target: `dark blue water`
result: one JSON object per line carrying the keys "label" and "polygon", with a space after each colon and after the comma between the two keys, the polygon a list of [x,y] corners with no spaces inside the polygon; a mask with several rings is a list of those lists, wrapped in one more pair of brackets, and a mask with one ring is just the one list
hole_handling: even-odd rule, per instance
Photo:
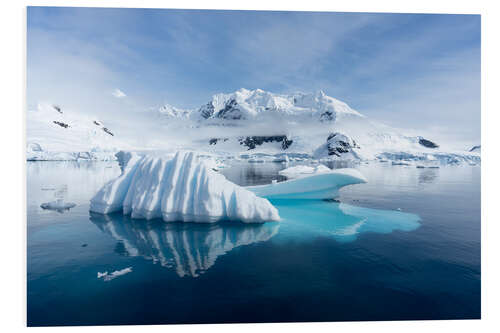
{"label": "dark blue water", "polygon": [[[480,167],[443,167],[439,169],[423,169],[375,164],[357,166],[369,179],[369,184],[355,185],[341,190],[341,202],[275,201],[283,222],[249,225],[227,223],[208,225],[135,220],[116,214],[106,216],[89,214],[88,200],[104,183],[120,174],[115,163],[78,163],[28,162],[28,276],[27,305],[29,326],[71,325],[317,321],[435,319],[480,318]],[[223,171],[229,179],[243,185],[268,183],[277,176],[280,164],[239,164]],[[77,204],[69,210],[52,211],[40,208],[41,204],[56,199]],[[98,272],[109,274],[98,278]]]}

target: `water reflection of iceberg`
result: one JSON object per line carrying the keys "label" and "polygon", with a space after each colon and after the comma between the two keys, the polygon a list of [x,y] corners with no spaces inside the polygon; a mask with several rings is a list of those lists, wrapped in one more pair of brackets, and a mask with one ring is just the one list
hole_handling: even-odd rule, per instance
{"label": "water reflection of iceberg", "polygon": [[353,241],[357,238],[359,234],[366,232],[385,233],[389,233],[396,230],[405,231],[410,231],[414,230],[420,226],[420,217],[415,214],[398,211],[375,209],[360,207],[337,202],[316,200],[270,200],[279,210],[282,220],[281,224],[289,229],[282,228],[282,232],[294,238],[304,238],[311,239],[311,236],[330,236],[341,242],[348,242]]}
{"label": "water reflection of iceberg", "polygon": [[195,277],[212,267],[218,257],[227,253],[236,247],[269,240],[269,239],[278,233],[279,223],[270,223],[253,225],[229,223],[220,223],[212,225],[189,223],[166,223],[158,220],[154,221],[135,220],[121,214],[114,214],[104,215],[91,213],[90,220],[103,231],[119,241],[117,251],[130,256],[140,256],[159,263],[163,266],[174,268],[179,276],[188,276]]}

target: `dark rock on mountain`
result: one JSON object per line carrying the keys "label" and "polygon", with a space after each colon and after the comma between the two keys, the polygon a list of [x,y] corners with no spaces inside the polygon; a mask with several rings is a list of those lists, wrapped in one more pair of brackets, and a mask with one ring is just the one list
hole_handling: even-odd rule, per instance
{"label": "dark rock on mountain", "polygon": [[243,138],[238,139],[241,145],[248,147],[248,150],[254,149],[258,146],[262,145],[263,143],[270,142],[281,142],[281,148],[285,150],[289,148],[293,144],[293,140],[288,139],[286,135],[281,135],[277,136],[254,136]]}
{"label": "dark rock on mountain", "polygon": [[473,152],[481,152],[481,145],[478,145],[473,147],[468,151]]}
{"label": "dark rock on mountain", "polygon": [[333,112],[331,111],[326,111],[320,115],[320,121],[322,122],[331,121],[335,120],[335,116]]}
{"label": "dark rock on mountain", "polygon": [[333,133],[328,136],[327,140],[326,147],[328,151],[328,155],[332,155],[340,157],[342,153],[343,154],[351,152],[355,148],[360,148],[360,146],[352,139],[346,135],[336,132],[338,133]]}
{"label": "dark rock on mountain", "polygon": [[209,144],[212,145],[216,145],[218,142],[222,140],[224,142],[228,141],[228,138],[212,138],[209,140]]}
{"label": "dark rock on mountain", "polygon": [[58,125],[64,128],[67,128],[71,126],[67,124],[62,122],[57,121],[53,121],[53,123]]}
{"label": "dark rock on mountain", "polygon": [[212,103],[213,102],[210,102],[200,108],[199,112],[200,112],[202,117],[206,119],[212,117],[215,111],[214,107]]}
{"label": "dark rock on mountain", "polygon": [[429,140],[425,139],[421,137],[419,139],[419,144],[427,148],[437,148],[440,146],[435,143]]}
{"label": "dark rock on mountain", "polygon": [[229,120],[238,120],[245,119],[244,115],[243,117],[243,112],[238,108],[238,104],[235,99],[231,99],[225,104],[224,108],[219,111],[216,116],[218,118]]}
{"label": "dark rock on mountain", "polygon": [[103,131],[112,136],[114,136],[114,135],[110,130],[105,127],[103,127]]}
{"label": "dark rock on mountain", "polygon": [[53,105],[53,108],[58,112],[61,114],[63,114],[63,113],[60,106],[56,105]]}
{"label": "dark rock on mountain", "polygon": [[102,125],[98,122],[94,120],[93,122],[95,125],[99,126]]}

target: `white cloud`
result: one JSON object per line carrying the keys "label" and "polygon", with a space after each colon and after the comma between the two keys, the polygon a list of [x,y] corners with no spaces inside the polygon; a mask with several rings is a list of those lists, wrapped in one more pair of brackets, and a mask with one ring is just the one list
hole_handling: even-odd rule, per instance
{"label": "white cloud", "polygon": [[117,98],[122,98],[127,96],[124,92],[119,89],[115,89],[112,93],[113,96]]}

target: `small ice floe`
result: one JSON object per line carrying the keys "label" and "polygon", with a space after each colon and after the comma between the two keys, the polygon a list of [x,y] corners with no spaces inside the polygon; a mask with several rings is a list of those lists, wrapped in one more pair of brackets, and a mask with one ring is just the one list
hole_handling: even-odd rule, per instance
{"label": "small ice floe", "polygon": [[109,281],[114,279],[118,277],[129,273],[132,272],[132,267],[128,267],[121,270],[114,271],[111,273],[109,273],[106,271],[102,273],[101,272],[97,272],[97,277],[98,279],[102,278],[105,281]]}
{"label": "small ice floe", "polygon": [[74,203],[68,202],[64,202],[64,200],[62,199],[57,199],[54,201],[43,203],[39,206],[43,209],[56,211],[60,213],[67,211],[76,206],[76,204]]}
{"label": "small ice floe", "polygon": [[405,166],[409,166],[410,164],[411,163],[400,161],[392,161],[392,165]]}
{"label": "small ice floe", "polygon": [[41,190],[44,191],[54,191],[57,189],[54,187],[42,187]]}

